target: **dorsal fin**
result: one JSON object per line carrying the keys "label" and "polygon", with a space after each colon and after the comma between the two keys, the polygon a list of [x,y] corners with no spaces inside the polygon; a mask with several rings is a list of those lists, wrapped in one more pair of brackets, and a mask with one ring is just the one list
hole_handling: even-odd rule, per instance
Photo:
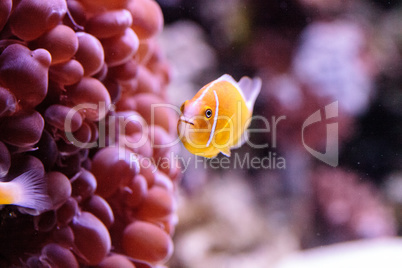
{"label": "dorsal fin", "polygon": [[238,89],[245,100],[246,104],[250,111],[252,113],[254,106],[255,101],[260,92],[262,84],[262,80],[258,77],[251,79],[250,77],[244,76],[241,78],[239,82],[236,82],[234,78],[228,74],[224,74],[215,81],[216,82],[222,81],[227,81],[233,84]]}
{"label": "dorsal fin", "polygon": [[245,76],[243,77],[242,77],[238,83],[240,90],[241,90],[246,101],[246,104],[250,111],[251,113],[253,110],[255,101],[260,92],[262,83],[261,79],[258,77],[252,79],[249,77]]}

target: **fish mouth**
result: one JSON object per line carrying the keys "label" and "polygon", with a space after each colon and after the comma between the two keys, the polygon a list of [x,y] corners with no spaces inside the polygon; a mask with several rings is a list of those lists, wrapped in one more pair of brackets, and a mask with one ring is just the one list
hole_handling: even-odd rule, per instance
{"label": "fish mouth", "polygon": [[190,120],[182,116],[179,118],[179,121],[181,121],[185,123],[190,124],[194,126],[194,122],[193,122]]}

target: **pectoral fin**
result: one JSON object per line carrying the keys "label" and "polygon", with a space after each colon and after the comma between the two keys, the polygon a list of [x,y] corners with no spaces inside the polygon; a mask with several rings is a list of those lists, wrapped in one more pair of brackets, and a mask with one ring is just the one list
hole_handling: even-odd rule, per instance
{"label": "pectoral fin", "polygon": [[228,147],[223,148],[219,149],[221,153],[228,157],[232,156],[231,155],[230,148]]}

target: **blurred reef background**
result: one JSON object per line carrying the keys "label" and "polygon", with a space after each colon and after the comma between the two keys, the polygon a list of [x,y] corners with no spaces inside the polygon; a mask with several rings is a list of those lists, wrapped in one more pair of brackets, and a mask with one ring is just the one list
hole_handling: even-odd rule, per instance
{"label": "blurred reef background", "polygon": [[[269,119],[287,116],[277,124],[276,133],[253,133],[250,138],[254,144],[270,144],[266,149],[254,149],[247,145],[234,152],[238,155],[263,158],[271,154],[271,160],[282,158],[286,163],[286,168],[278,168],[272,161],[269,168],[238,168],[231,156],[231,168],[215,168],[207,161],[206,168],[193,159],[183,176],[179,205],[179,222],[175,235],[175,253],[170,262],[171,267],[273,267],[291,253],[327,245],[356,240],[371,241],[384,237],[397,237],[402,232],[402,141],[402,5],[401,1],[286,0],[282,1],[242,0],[207,1],[179,0],[159,0],[165,17],[165,27],[160,39],[161,46],[172,67],[172,80],[168,92],[171,101],[177,105],[190,98],[205,84],[225,73],[229,73],[237,80],[243,75],[260,76],[263,81],[262,91],[256,103],[254,114]],[[302,144],[302,126],[305,120],[316,111],[338,100],[338,117],[327,122],[338,124],[339,165],[332,167],[310,155]],[[317,151],[326,152],[326,121],[321,121],[305,129],[304,138],[305,144]],[[251,123],[254,128],[264,128],[262,121],[256,120]],[[194,158],[182,149],[182,156]]]}

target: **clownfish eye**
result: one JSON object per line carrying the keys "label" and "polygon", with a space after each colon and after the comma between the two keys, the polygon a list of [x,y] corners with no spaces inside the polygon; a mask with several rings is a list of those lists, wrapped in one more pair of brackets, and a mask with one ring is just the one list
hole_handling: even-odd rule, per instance
{"label": "clownfish eye", "polygon": [[210,118],[212,115],[212,110],[211,109],[207,109],[205,112],[205,116],[208,118]]}

